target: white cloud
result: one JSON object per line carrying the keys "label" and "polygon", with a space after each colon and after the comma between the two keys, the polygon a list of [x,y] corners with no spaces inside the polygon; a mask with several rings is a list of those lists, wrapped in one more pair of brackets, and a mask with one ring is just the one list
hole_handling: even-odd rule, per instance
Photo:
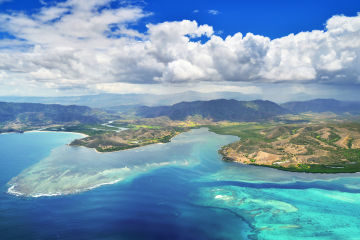
{"label": "white cloud", "polygon": [[150,14],[137,7],[109,8],[111,0],[70,0],[52,5],[46,5],[38,12],[28,16],[23,13],[0,14],[0,29],[16,37],[16,39],[0,39],[0,84],[9,83],[26,83],[58,89],[75,88],[84,88],[95,89],[99,86],[110,86],[117,83],[142,84],[184,84],[206,82],[210,84],[232,82],[244,82],[269,83],[278,82],[303,83],[360,84],[360,16],[349,17],[343,16],[334,16],[328,20],[324,31],[303,32],[272,40],[266,37],[249,33],[245,35],[237,33],[224,39],[215,34],[212,27],[207,25],[200,25],[195,21],[186,20],[175,22],[166,22],[155,24],[147,24],[147,32],[139,32],[131,26]]}
{"label": "white cloud", "polygon": [[220,14],[220,11],[212,9],[207,11],[209,12],[208,13],[212,15],[216,15]]}
{"label": "white cloud", "polygon": [[201,82],[190,84],[142,84],[120,83],[102,83],[96,85],[95,89],[106,92],[115,93],[123,93],[121,94],[132,92],[130,93],[147,94],[169,94],[182,93],[187,91],[190,89],[193,91],[205,93],[220,92],[237,92],[243,94],[261,94],[262,92],[261,87],[235,83],[228,85],[228,83],[221,82],[217,83]]}

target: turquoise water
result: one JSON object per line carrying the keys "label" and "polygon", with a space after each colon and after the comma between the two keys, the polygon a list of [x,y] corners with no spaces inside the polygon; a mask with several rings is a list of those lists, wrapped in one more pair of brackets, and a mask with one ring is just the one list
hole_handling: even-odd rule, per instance
{"label": "turquoise water", "polygon": [[[113,153],[100,154],[90,149],[79,147],[72,147],[65,145],[80,135],[69,133],[33,133],[0,135],[0,227],[1,239],[305,239],[360,239],[360,174],[341,174],[335,175],[295,173],[281,171],[273,169],[223,162],[217,152],[220,147],[238,139],[231,136],[220,136],[203,129],[198,129],[180,135],[174,138],[171,143],[152,145],[141,148]],[[12,186],[13,194],[7,192]]]}

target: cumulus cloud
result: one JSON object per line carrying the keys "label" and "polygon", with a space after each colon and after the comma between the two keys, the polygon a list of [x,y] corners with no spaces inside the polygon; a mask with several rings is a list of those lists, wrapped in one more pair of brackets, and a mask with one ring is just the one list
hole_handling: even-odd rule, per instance
{"label": "cumulus cloud", "polygon": [[117,83],[142,84],[183,84],[203,82],[215,83],[222,82],[242,82],[271,83],[276,82],[303,83],[360,84],[360,16],[349,17],[343,16],[334,16],[326,22],[326,29],[322,31],[303,32],[272,40],[265,36],[237,33],[224,39],[214,33],[213,27],[206,25],[200,25],[195,21],[188,20],[147,24],[146,32],[139,32],[132,26],[150,14],[140,8],[131,6],[114,8],[110,7],[112,0],[69,0],[50,5],[45,5],[37,12],[30,15],[20,12],[4,13],[0,15],[0,31],[9,33],[13,38],[0,40],[0,84],[19,83],[26,83],[60,89],[73,88],[96,88],[100,86],[110,86]]}

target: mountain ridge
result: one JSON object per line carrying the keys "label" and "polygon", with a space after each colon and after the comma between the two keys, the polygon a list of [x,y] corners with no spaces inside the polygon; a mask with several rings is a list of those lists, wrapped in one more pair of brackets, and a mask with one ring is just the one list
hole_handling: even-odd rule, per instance
{"label": "mountain ridge", "polygon": [[173,94],[161,94],[139,93],[124,94],[104,93],[92,95],[72,96],[48,97],[33,97],[11,96],[0,96],[0,101],[13,102],[22,102],[37,103],[50,104],[81,105],[88,106],[94,108],[105,108],[114,107],[122,105],[142,105],[153,106],[170,105],[178,103],[182,101],[195,101],[200,100],[204,101],[225,98],[233,98],[239,100],[251,100],[261,97],[253,94],[244,94],[237,92],[228,92],[230,91],[205,93],[194,91],[187,91]]}
{"label": "mountain ridge", "polygon": [[31,103],[22,103],[4,102],[0,102],[0,123],[4,125],[9,124],[41,125],[46,124],[59,124],[76,122],[87,123],[97,123],[101,122],[104,117],[103,112],[96,110],[86,106],[70,105],[51,104]]}
{"label": "mountain ridge", "polygon": [[173,120],[184,120],[187,116],[200,115],[205,118],[209,118],[215,121],[229,120],[230,121],[256,121],[267,120],[282,114],[289,113],[291,112],[275,103],[267,100],[240,101],[233,99],[215,99],[217,100],[202,101],[182,102],[169,106],[164,106],[150,107],[146,106],[140,107],[137,111],[137,115],[142,117],[151,118],[163,116],[167,116]]}
{"label": "mountain ridge", "polygon": [[314,99],[306,101],[297,101],[287,102],[279,105],[295,113],[312,112],[317,113],[328,112],[332,112],[336,114],[343,114],[347,113],[354,114],[360,114],[360,102],[354,101],[342,101],[334,99],[329,99],[317,98],[319,99]]}

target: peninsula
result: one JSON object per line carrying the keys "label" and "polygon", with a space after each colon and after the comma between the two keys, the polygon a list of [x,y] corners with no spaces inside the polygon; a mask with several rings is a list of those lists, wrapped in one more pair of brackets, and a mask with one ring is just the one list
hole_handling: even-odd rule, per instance
{"label": "peninsula", "polygon": [[281,170],[307,172],[320,173],[335,173],[360,172],[360,124],[347,122],[345,123],[329,123],[307,124],[285,124],[276,126],[256,124],[242,124],[230,126],[221,126],[211,127],[215,133],[236,135],[240,137],[240,141],[235,142],[221,148],[218,152],[223,155],[223,160],[238,162],[244,164],[256,165],[276,168]]}
{"label": "peninsula", "polygon": [[171,138],[186,130],[183,128],[178,128],[164,127],[166,128],[152,129],[145,128],[133,129],[129,129],[118,132],[113,132],[91,136],[80,139],[75,140],[69,145],[74,146],[84,146],[90,148],[95,148],[99,152],[110,152],[128,149],[139,147],[151,144],[160,143],[164,143],[169,142]]}
{"label": "peninsula", "polygon": [[[157,118],[147,118],[123,120],[118,120],[111,123],[111,125],[106,125],[107,129],[102,132],[94,132],[89,136],[85,138],[75,140],[69,145],[74,146],[83,146],[96,149],[99,152],[110,152],[124,150],[143,146],[151,144],[162,143],[167,143],[175,136],[192,128],[202,126],[208,124],[214,124],[213,122],[199,117],[190,117],[183,121],[172,120],[167,117],[159,117]],[[77,131],[88,132],[88,131],[77,129]],[[122,130],[118,130],[120,127]]]}

